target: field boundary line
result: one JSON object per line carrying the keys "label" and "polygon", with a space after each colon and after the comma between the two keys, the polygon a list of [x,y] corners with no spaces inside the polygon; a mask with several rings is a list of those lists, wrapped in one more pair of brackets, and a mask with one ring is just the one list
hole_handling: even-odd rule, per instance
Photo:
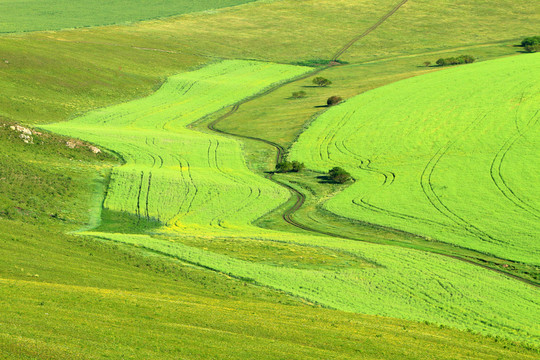
{"label": "field boundary line", "polygon": [[373,25],[362,33],[363,34],[358,35],[352,39],[344,46],[335,53],[332,57],[332,62],[337,62],[338,58],[357,42],[372,32],[385,22],[386,20],[401,8],[404,4],[408,2],[408,0],[403,0],[398,4],[389,12],[387,13],[381,18]]}

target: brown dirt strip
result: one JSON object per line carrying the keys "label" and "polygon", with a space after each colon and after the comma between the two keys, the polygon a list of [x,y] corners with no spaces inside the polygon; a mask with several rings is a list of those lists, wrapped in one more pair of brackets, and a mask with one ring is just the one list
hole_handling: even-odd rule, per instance
{"label": "brown dirt strip", "polygon": [[353,45],[360,40],[369,34],[377,28],[405,4],[409,0],[403,0],[390,11],[381,18],[373,25],[361,34],[357,36],[352,39],[344,46],[333,55],[332,60],[335,63],[341,55],[345,52]]}

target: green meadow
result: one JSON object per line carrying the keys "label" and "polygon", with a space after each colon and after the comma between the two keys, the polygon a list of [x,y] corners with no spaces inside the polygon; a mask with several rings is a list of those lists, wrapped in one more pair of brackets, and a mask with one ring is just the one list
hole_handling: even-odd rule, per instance
{"label": "green meadow", "polygon": [[[0,309],[0,358],[18,359],[538,359],[540,339],[539,266],[540,207],[538,185],[539,55],[523,53],[521,38],[536,35],[540,9],[536,2],[501,0],[491,1],[409,0],[365,37],[345,48],[346,44],[385,17],[401,1],[311,0],[243,0],[88,2],[0,0]],[[304,162],[308,168],[298,173],[274,174],[277,148],[282,158]],[[450,68],[433,66],[438,58],[472,54],[478,63]],[[352,173],[355,182],[331,183],[325,173],[335,165]],[[327,97],[338,95],[346,100],[336,107],[326,107]],[[332,80],[331,86],[317,87],[311,82],[318,75]],[[340,63],[328,65],[338,51]],[[302,99],[291,94],[304,91]]]}
{"label": "green meadow", "polygon": [[291,150],[291,158],[303,161],[311,168],[321,171],[340,165],[353,173],[356,182],[325,204],[327,209],[339,215],[383,225],[516,261],[538,265],[540,251],[537,240],[540,234],[539,220],[538,166],[534,160],[538,155],[537,135],[539,116],[539,79],[540,56],[533,54],[460,67],[406,80],[370,91],[330,110],[316,120],[300,137]]}

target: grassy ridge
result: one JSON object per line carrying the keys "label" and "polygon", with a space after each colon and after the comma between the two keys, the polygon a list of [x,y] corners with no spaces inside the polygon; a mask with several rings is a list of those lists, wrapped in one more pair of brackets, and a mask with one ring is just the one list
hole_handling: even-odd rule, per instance
{"label": "grassy ridge", "polygon": [[20,32],[46,30],[54,30],[131,22],[169,16],[233,6],[249,2],[255,0],[221,0],[187,1],[176,1],[164,0],[147,2],[141,0],[131,1],[127,7],[125,2],[119,0],[107,1],[89,1],[77,2],[62,0],[28,1],[6,0],[0,0],[0,12],[2,16],[0,23],[0,33]]}
{"label": "grassy ridge", "polygon": [[[540,251],[536,240],[540,234],[537,180],[537,169],[531,158],[537,156],[538,86],[539,55],[508,58],[449,70],[407,80],[363,94],[327,112],[313,123],[291,150],[292,159],[306,161],[312,168],[323,171],[334,166],[344,166],[356,179],[356,183],[329,201],[326,208],[340,215],[397,228],[506,258],[538,265]],[[497,86],[483,86],[487,82]]]}
{"label": "grassy ridge", "polygon": [[110,210],[130,213],[147,220],[153,219],[169,226],[208,225],[223,227],[233,224],[247,224],[285,201],[288,195],[284,190],[249,172],[244,163],[239,145],[235,140],[185,129],[187,125],[209,114],[262,90],[272,84],[305,73],[309,68],[244,61],[225,61],[194,71],[172,77],[153,95],[139,100],[92,112],[69,122],[44,126],[48,130],[94,142],[120,154],[127,163],[113,171],[104,207]]}

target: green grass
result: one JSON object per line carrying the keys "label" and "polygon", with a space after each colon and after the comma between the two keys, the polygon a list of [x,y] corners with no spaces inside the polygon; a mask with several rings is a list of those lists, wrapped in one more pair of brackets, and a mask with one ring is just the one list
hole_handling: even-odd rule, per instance
{"label": "green grass", "polygon": [[[239,246],[224,249],[210,241],[205,245],[190,246],[183,244],[185,235],[169,233],[167,238],[142,235],[113,234],[90,232],[85,234],[139,247],[231,275],[240,279],[281,290],[327,307],[345,311],[384,316],[416,321],[425,321],[493,336],[497,336],[538,346],[540,342],[540,329],[535,319],[540,315],[537,288],[486,269],[457,260],[415,250],[329,238],[272,232],[264,233],[235,233],[228,236],[223,231],[220,235],[232,244],[238,239],[257,239],[247,248],[241,241]],[[275,264],[265,258],[265,247],[280,248],[272,242],[277,240],[302,246],[327,248],[339,252],[346,252],[364,262],[365,266],[335,267],[314,267],[300,266],[285,260],[281,263]],[[242,254],[245,250],[251,257]],[[326,257],[320,254],[321,261]]]}
{"label": "green grass", "polygon": [[107,1],[83,1],[51,0],[39,1],[1,0],[0,5],[0,11],[2,18],[0,24],[0,33],[25,32],[29,31],[52,30],[124,23],[195,12],[210,10],[247,3],[254,0],[228,0],[178,1],[163,0],[150,2],[139,0],[129,2],[129,6],[124,2],[119,0]]}
{"label": "green grass", "polygon": [[278,359],[285,357],[292,359],[381,359],[464,359],[474,357],[486,359],[513,358],[534,359],[539,353],[515,343],[421,323],[328,310],[312,306],[280,293],[223,275],[127,246],[67,235],[60,231],[16,221],[0,219],[0,274],[0,358],[7,359],[92,359],[117,358],[205,359],[212,358],[241,359],[249,358]]}
{"label": "green grass", "polygon": [[[180,236],[177,229],[167,231],[149,215],[170,205],[134,211],[133,201],[117,192],[111,204],[120,209],[125,205],[131,213],[106,209],[100,214],[102,197],[110,171],[111,157],[96,158],[84,148],[71,150],[64,146],[65,139],[52,135],[41,146],[25,144],[14,134],[1,136],[0,197],[0,250],[2,254],[0,304],[5,311],[0,316],[0,358],[387,358],[391,359],[536,358],[538,353],[499,338],[492,339],[421,323],[313,308],[276,292],[253,286],[249,279],[333,306],[380,314],[394,310],[397,315],[537,343],[538,327],[530,322],[538,312],[537,301],[517,314],[509,314],[511,302],[522,308],[537,291],[511,279],[446,258],[400,248],[352,244],[245,227],[245,223],[259,215],[247,211],[229,215],[242,229],[194,228]],[[0,36],[0,114],[8,123],[43,124],[87,117],[89,111],[147,96],[155,92],[168,77],[227,57],[315,65],[318,59],[327,59],[346,41],[374,23],[397,2],[284,0],[255,2],[231,8],[130,25]],[[419,67],[425,61],[467,52],[483,60],[515,53],[520,39],[535,33],[539,4],[506,0],[432,3],[422,0],[408,2],[397,14],[342,56],[350,65],[331,68],[320,74],[335,82],[327,89],[303,88],[311,79],[296,82],[243,106],[222,125],[237,132],[264,137],[288,146],[314,116],[330,94],[350,97],[379,86],[433,70]],[[250,168],[260,171],[273,166],[274,152],[253,142],[236,143],[227,138],[226,161],[236,164],[242,147]],[[109,236],[119,241],[139,241],[153,250],[63,235],[62,231],[95,228],[98,234],[160,232],[159,238]],[[323,229],[340,227],[342,217],[313,215]],[[373,277],[367,303],[356,304],[366,273]],[[177,256],[244,279],[239,281],[173,258]],[[435,279],[464,291],[445,295]],[[377,230],[373,235],[403,241],[402,235]],[[154,162],[135,153],[128,161],[137,160],[140,168]],[[529,171],[522,162],[512,159],[512,173]],[[305,100],[289,100],[292,90],[309,92]],[[242,179],[262,183],[246,170],[241,160]],[[154,157],[164,151],[151,144],[143,153]],[[192,225],[204,218],[205,225],[212,214],[192,214]],[[351,264],[358,279],[347,277],[345,269]],[[218,137],[185,131],[200,140]],[[168,149],[175,155],[184,150],[179,143]],[[322,201],[313,196],[307,207],[315,207]],[[168,178],[169,170],[150,171]],[[384,301],[373,299],[382,287]],[[294,186],[311,182],[293,178]],[[458,299],[461,293],[479,302]],[[145,136],[163,135],[146,129]],[[122,13],[131,16],[144,7]],[[113,173],[122,173],[127,167],[116,167]],[[279,229],[291,230],[265,218]],[[146,8],[145,18],[167,14],[154,15]],[[110,141],[110,132],[97,140]],[[201,146],[188,142],[201,155]],[[408,279],[402,288],[395,279]],[[156,247],[171,254],[155,254]],[[460,321],[467,309],[474,312]],[[240,199],[233,190],[228,198]],[[83,15],[96,18],[93,10]],[[502,287],[498,298],[493,289]],[[395,297],[404,301],[395,307]],[[236,205],[222,201],[218,206]],[[202,350],[200,338],[207,339]],[[442,305],[430,300],[433,295]]]}
{"label": "green grass", "polygon": [[[290,63],[315,59],[327,59],[348,40],[373,24],[395,5],[395,1],[372,2],[347,0],[337,1],[307,1],[284,0],[271,2],[256,2],[211,13],[189,14],[169,19],[119,26],[64,31],[0,35],[0,85],[3,95],[0,99],[0,114],[14,121],[33,124],[63,121],[90,110],[150,95],[169,76],[219,58],[238,58]],[[436,61],[438,51],[461,47],[473,47],[476,51],[466,50],[481,59],[493,42],[518,43],[521,38],[536,31],[538,7],[535,2],[510,3],[506,0],[498,0],[494,2],[476,1],[465,8],[448,1],[436,5],[445,11],[445,27],[440,27],[440,17],[429,15],[443,10],[433,10],[434,4],[411,2],[387,21],[399,21],[400,30],[396,32],[395,24],[388,31],[385,24],[346,53],[354,57],[350,63],[432,53],[417,60],[416,65],[420,65],[426,60]],[[353,87],[366,75],[353,75],[348,78],[351,96],[363,91]],[[417,34],[418,28],[408,26],[411,19],[420,27],[432,30]],[[447,28],[459,29],[463,36],[457,36]],[[506,55],[517,49],[506,49]],[[495,24],[505,23],[504,28]]]}
{"label": "green grass", "polygon": [[286,191],[270,182],[251,173],[245,165],[238,142],[225,137],[188,130],[186,126],[212,113],[252,95],[271,85],[305,73],[309,68],[248,61],[225,61],[194,71],[171,77],[155,94],[146,98],[92,112],[71,121],[44,126],[48,130],[90,141],[115,151],[124,159],[125,165],[114,169],[103,208],[114,211],[128,213],[142,219],[155,220],[171,227],[184,227],[190,225],[209,225],[219,227],[246,225],[284,202],[288,195]]}
{"label": "green grass", "polygon": [[23,221],[30,223],[47,223],[52,219],[72,229],[81,227],[91,221],[87,216],[89,207],[97,188],[103,186],[104,180],[102,176],[115,160],[113,156],[104,152],[95,155],[84,142],[72,149],[65,145],[69,138],[35,132],[30,135],[32,143],[25,143],[21,132],[10,128],[17,124],[5,122],[0,118],[0,192],[0,218]]}
{"label": "green grass", "polygon": [[460,67],[406,80],[368,92],[330,110],[315,121],[292,148],[290,158],[303,161],[311,168],[322,171],[335,166],[342,166],[352,173],[356,180],[354,184],[330,200],[324,207],[339,215],[401,229],[504,258],[538,265],[540,251],[536,240],[540,234],[537,177],[538,172],[533,159],[538,156],[537,132],[538,112],[538,71],[540,60],[539,55],[523,55],[516,57]]}

